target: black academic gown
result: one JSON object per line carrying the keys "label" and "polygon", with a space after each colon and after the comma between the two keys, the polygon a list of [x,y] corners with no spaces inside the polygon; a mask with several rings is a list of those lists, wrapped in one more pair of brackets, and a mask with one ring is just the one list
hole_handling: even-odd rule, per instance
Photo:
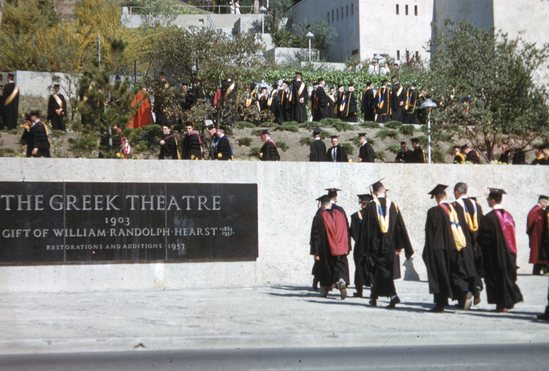
{"label": "black academic gown", "polygon": [[413,151],[409,151],[408,161],[405,162],[414,163],[425,163],[425,158],[423,150],[421,147],[416,147]]}
{"label": "black academic gown", "polygon": [[[407,260],[414,253],[409,238],[401,213],[397,207],[392,201],[389,211],[389,225],[387,233],[383,234],[380,229],[380,225],[377,218],[377,206],[375,202],[370,202],[365,209],[364,214],[364,219],[361,230],[360,241],[360,249],[371,262],[373,269],[373,277],[371,298],[376,299],[380,296],[390,297],[397,294],[394,284],[394,279],[400,278],[400,260],[396,253],[397,250],[404,249]],[[386,204],[386,199],[382,197],[379,199],[383,213],[387,213]]]}
{"label": "black academic gown", "polygon": [[201,143],[198,133],[193,133],[191,134],[186,134],[183,139],[182,144],[182,159],[187,160],[198,160],[202,159]]}
{"label": "black academic gown", "polygon": [[328,105],[327,103],[328,116],[329,118],[333,118],[337,117],[337,99],[335,95],[329,96],[331,95],[327,95],[328,101],[327,99]]}
{"label": "black academic gown", "polygon": [[276,146],[272,140],[267,140],[263,145],[260,150],[260,153],[262,153],[262,155],[260,159],[262,161],[278,161],[280,160],[280,156],[276,147]]}
{"label": "black academic gown", "polygon": [[[66,108],[66,100],[62,94],[57,94],[57,99],[52,93],[48,100],[48,107],[47,118],[51,123],[53,130],[61,130],[65,131],[66,129],[64,120]],[[63,110],[60,115],[57,112],[58,108]]]}
{"label": "black academic gown", "polygon": [[[19,94],[17,86],[14,82],[6,84],[3,89],[2,96],[2,121],[4,126],[8,129],[13,129],[17,127],[18,121]],[[18,92],[15,92],[16,87]]]}
{"label": "black academic gown", "polygon": [[269,108],[273,115],[275,119],[275,120],[278,124],[282,124],[284,121],[284,112],[281,108],[280,99],[280,90],[277,89],[272,91],[270,96],[268,100],[268,104]]}
{"label": "black academic gown", "polygon": [[323,162],[327,161],[326,152],[326,147],[323,141],[319,139],[316,139],[311,142],[310,147],[310,151],[309,160],[312,162]]}
{"label": "black academic gown", "polygon": [[454,239],[450,229],[449,219],[447,213],[439,206],[435,206],[428,210],[425,228],[425,243],[422,256],[426,266],[429,285],[429,292],[435,296],[435,304],[442,306],[448,305],[448,299],[453,297],[451,278],[451,260],[452,250],[455,250]]}
{"label": "black academic gown", "polygon": [[357,212],[351,215],[350,231],[350,235],[355,243],[353,253],[353,258],[355,265],[355,271],[354,280],[355,288],[360,292],[362,291],[362,287],[365,286],[369,287],[371,284],[371,279],[368,267],[368,262],[359,247],[361,229],[362,227],[363,217],[359,217],[359,213],[363,214],[362,210]]}
{"label": "black academic gown", "polygon": [[[327,158],[327,161],[332,162],[348,162],[348,156],[344,147],[343,147],[338,144],[336,147],[333,147],[329,148],[326,154]],[[334,155],[334,149],[336,149],[335,154],[335,158]]]}
{"label": "black academic gown", "polygon": [[479,246],[477,239],[478,231],[478,227],[483,216],[483,211],[481,205],[475,201],[470,199],[464,199],[464,203],[468,212],[470,216],[471,220],[473,220],[475,216],[474,213],[474,205],[476,206],[477,212],[477,231],[472,230],[471,226],[467,225],[467,229],[472,243],[473,249],[473,253],[475,265],[476,273],[476,285],[475,289],[477,292],[482,290],[483,287],[482,278],[484,274],[482,252]]}
{"label": "black academic gown", "polygon": [[313,269],[313,273],[315,277],[323,287],[331,288],[335,283],[342,279],[349,284],[349,278],[348,261],[346,255],[340,256],[332,256],[330,249],[324,222],[319,209],[313,219],[310,238],[310,254],[314,256],[319,256],[320,260],[316,261]]}
{"label": "black academic gown", "polygon": [[215,135],[212,140],[210,148],[210,160],[231,160],[233,155],[232,150],[230,143],[228,139],[225,135],[221,137]]}
{"label": "black academic gown", "polygon": [[382,123],[387,122],[391,120],[391,97],[390,90],[386,86],[382,86],[377,92],[376,97],[376,112],[377,116],[376,121]]}
{"label": "black academic gown", "polygon": [[505,241],[500,223],[498,218],[495,214],[499,210],[492,210],[481,219],[479,230],[477,237],[478,242],[482,251],[484,261],[485,281],[488,303],[495,304],[501,308],[512,308],[516,303],[521,302],[523,298],[519,288],[516,283],[517,277],[516,255],[512,254],[509,250]]}
{"label": "black academic gown", "polygon": [[359,151],[359,156],[360,162],[374,162],[375,158],[375,153],[373,147],[367,142],[360,146]]}
{"label": "black academic gown", "polygon": [[364,92],[362,96],[362,110],[364,117],[364,121],[367,122],[372,121],[372,123],[375,119],[375,100],[374,93],[372,88],[367,88]]}
{"label": "black academic gown", "polygon": [[174,134],[169,134],[164,136],[163,134],[162,139],[165,143],[160,146],[160,150],[159,159],[179,159],[178,146],[177,139]]}
{"label": "black academic gown", "polygon": [[399,84],[395,84],[392,88],[391,101],[391,109],[392,111],[391,116],[392,120],[397,121],[404,122],[404,112],[405,96],[405,92],[403,88]]}
{"label": "black academic gown", "polygon": [[313,121],[321,121],[322,119],[330,117],[329,112],[328,101],[329,99],[323,87],[319,86],[315,92],[313,103]]}
{"label": "black academic gown", "polygon": [[410,124],[417,124],[417,90],[411,88],[407,90],[405,98],[404,115],[404,122]]}
{"label": "black academic gown", "polygon": [[38,121],[39,122],[34,123],[29,130],[25,130],[21,138],[21,142],[27,144],[26,157],[33,157],[32,153],[33,149],[37,148],[38,149],[37,153],[34,157],[51,157],[50,152],[50,145],[47,130],[45,126],[42,122]]}
{"label": "black academic gown", "polygon": [[307,112],[308,92],[304,82],[302,81],[294,81],[292,88],[292,120],[297,122],[302,123],[307,121]]}
{"label": "black academic gown", "polygon": [[346,92],[346,100],[347,104],[345,108],[345,112],[343,116],[344,120],[348,122],[357,122],[357,100],[355,92],[351,92]]}

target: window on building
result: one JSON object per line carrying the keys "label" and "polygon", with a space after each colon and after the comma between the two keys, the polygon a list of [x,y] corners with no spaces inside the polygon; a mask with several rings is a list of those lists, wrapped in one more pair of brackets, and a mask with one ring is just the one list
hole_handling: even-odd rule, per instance
{"label": "window on building", "polygon": [[330,20],[330,12],[327,12],[327,21],[329,24]]}
{"label": "window on building", "polygon": [[399,4],[396,4],[396,15],[399,15]]}
{"label": "window on building", "polygon": [[339,8],[337,8],[336,11],[336,21],[339,20]]}
{"label": "window on building", "polygon": [[406,62],[409,62],[410,60],[410,54],[409,50],[406,50]]}
{"label": "window on building", "polygon": [[334,14],[334,10],[332,8],[331,15],[331,19],[333,23],[335,20]]}
{"label": "window on building", "polygon": [[398,62],[400,59],[400,50],[397,50],[396,54],[396,58]]}
{"label": "window on building", "polygon": [[419,61],[419,52],[417,51],[415,51],[415,57],[416,61]]}
{"label": "window on building", "polygon": [[346,5],[346,17],[349,17],[349,7],[350,6]]}
{"label": "window on building", "polygon": [[341,17],[342,21],[344,17],[344,9],[345,8],[341,7],[341,13],[340,11]]}
{"label": "window on building", "polygon": [[409,13],[409,9],[408,5],[405,5],[405,15],[408,15]]}
{"label": "window on building", "polygon": [[355,15],[354,14],[354,3],[351,3],[351,16]]}
{"label": "window on building", "polygon": [[414,7],[414,12],[415,16],[418,16],[418,7],[416,4]]}

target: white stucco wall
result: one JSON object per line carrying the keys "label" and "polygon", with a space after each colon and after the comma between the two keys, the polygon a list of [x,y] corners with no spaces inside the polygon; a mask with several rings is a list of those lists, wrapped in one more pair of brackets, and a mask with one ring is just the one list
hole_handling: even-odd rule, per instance
{"label": "white stucco wall", "polygon": [[[406,51],[408,51],[410,60],[417,52],[422,60],[429,59],[428,43],[431,38],[431,24],[433,13],[433,0],[360,0],[360,52],[362,60],[371,59],[375,53],[388,55],[402,62],[406,62]],[[398,4],[399,14],[395,13]],[[406,7],[408,7],[408,15],[406,15]],[[417,15],[414,14],[417,6]]]}
{"label": "white stucco wall", "polygon": [[150,264],[67,265],[0,267],[0,292],[21,291],[60,291],[153,288],[231,287],[278,284],[306,286],[310,284],[312,259],[309,255],[309,237],[311,220],[316,210],[316,198],[324,193],[324,187],[338,187],[342,189],[339,203],[349,215],[357,209],[356,194],[368,192],[368,185],[381,178],[390,190],[390,196],[399,206],[407,226],[416,254],[414,265],[421,278],[426,279],[425,269],[421,258],[426,211],[435,204],[427,194],[438,182],[452,186],[459,181],[466,181],[470,188],[470,195],[478,196],[480,203],[487,210],[485,199],[488,185],[504,188],[509,194],[504,199],[503,206],[511,212],[516,221],[519,252],[518,264],[523,272],[531,272],[531,266],[527,263],[529,250],[525,228],[526,214],[536,202],[538,193],[546,193],[549,182],[549,167],[529,166],[373,164],[346,164],[291,162],[265,163],[249,161],[219,162],[160,161],[144,160],[48,159],[0,158],[1,181],[78,181],[111,182],[181,182],[258,183],[258,210],[259,258],[254,262]]}

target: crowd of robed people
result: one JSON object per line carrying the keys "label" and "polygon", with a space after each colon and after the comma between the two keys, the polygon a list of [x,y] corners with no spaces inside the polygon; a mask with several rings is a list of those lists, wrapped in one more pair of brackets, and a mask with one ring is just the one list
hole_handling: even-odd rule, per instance
{"label": "crowd of robed people", "polygon": [[[443,312],[449,305],[451,300],[455,300],[457,307],[467,311],[481,302],[481,292],[485,290],[488,303],[495,305],[494,312],[507,312],[524,299],[517,284],[517,245],[514,219],[502,205],[504,190],[490,187],[487,202],[492,210],[485,215],[476,197],[469,197],[467,183],[459,182],[453,188],[454,201],[448,201],[447,185],[439,184],[428,193],[435,201],[435,205],[427,211],[425,226],[425,243],[422,254],[427,271],[430,292],[433,296],[432,312]],[[310,254],[314,257],[313,274],[313,289],[320,290],[320,297],[327,297],[330,291],[337,287],[341,299],[345,299],[350,282],[348,257],[352,250],[355,267],[354,284],[355,290],[354,297],[364,297],[364,287],[370,287],[369,305],[377,306],[380,297],[388,297],[388,308],[395,308],[401,301],[396,291],[394,280],[400,278],[400,255],[403,250],[406,259],[411,259],[414,253],[401,211],[396,203],[388,197],[388,189],[379,181],[370,186],[371,193],[358,195],[359,210],[351,215],[350,224],[344,209],[336,203],[339,189],[327,189],[328,193],[318,198],[318,209],[313,219],[310,236]],[[528,213],[527,230],[530,241],[530,263],[534,265],[533,274],[549,274],[549,196],[540,195],[537,203]],[[549,320],[549,304],[544,314],[537,317],[542,320]]]}

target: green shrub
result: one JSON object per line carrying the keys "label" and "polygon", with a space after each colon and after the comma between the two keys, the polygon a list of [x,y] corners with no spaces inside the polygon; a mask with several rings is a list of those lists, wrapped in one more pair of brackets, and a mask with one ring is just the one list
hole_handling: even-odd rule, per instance
{"label": "green shrub", "polygon": [[279,125],[277,123],[269,122],[264,122],[260,124],[259,127],[266,128],[275,128]]}
{"label": "green shrub", "polygon": [[400,128],[402,125],[402,123],[398,121],[391,121],[384,123],[384,125],[385,128],[396,129]]}
{"label": "green shrub", "polygon": [[376,160],[385,161],[386,157],[384,152],[383,152],[380,151],[375,153],[375,158]]}
{"label": "green shrub", "polygon": [[381,129],[375,136],[375,137],[380,139],[383,140],[387,138],[397,139],[398,137],[398,132],[394,130],[390,129]]}
{"label": "green shrub", "polygon": [[289,146],[283,141],[277,141],[276,144],[278,148],[284,152],[286,152],[289,148]]}
{"label": "green shrub", "polygon": [[251,128],[255,128],[256,126],[255,124],[248,122],[244,121],[240,121],[236,123],[235,122],[235,127],[238,129]]}
{"label": "green shrub", "polygon": [[279,125],[275,127],[275,130],[280,131],[284,131],[297,132],[299,131],[299,127],[297,126],[298,125],[285,123],[286,124]]}
{"label": "green shrub", "polygon": [[237,139],[237,142],[239,146],[250,146],[251,142],[252,144],[252,139],[248,137],[245,137]]}
{"label": "green shrub", "polygon": [[398,130],[403,135],[407,136],[411,136],[414,134],[415,130],[414,126],[412,125],[401,125]]}
{"label": "green shrub", "polygon": [[354,154],[354,150],[355,148],[352,143],[348,142],[345,142],[340,145],[346,150],[346,151],[349,156],[350,156]]}
{"label": "green shrub", "polygon": [[313,139],[312,137],[308,136],[304,137],[302,137],[299,142],[301,146],[308,146],[312,143]]}
{"label": "green shrub", "polygon": [[258,156],[260,152],[261,148],[259,147],[254,147],[252,148],[251,148],[249,153],[248,156],[250,157],[254,157],[258,158]]}
{"label": "green shrub", "polygon": [[350,124],[346,122],[336,118],[325,118],[320,121],[321,126],[326,127],[331,127],[335,128],[338,132],[344,131],[353,130],[353,125]]}
{"label": "green shrub", "polygon": [[369,122],[365,122],[359,125],[362,127],[365,128],[377,129],[381,127],[380,126],[379,123],[370,121]]}
{"label": "green shrub", "polygon": [[397,154],[400,149],[400,144],[392,144],[388,146],[387,146],[385,150],[394,153],[392,154]]}

